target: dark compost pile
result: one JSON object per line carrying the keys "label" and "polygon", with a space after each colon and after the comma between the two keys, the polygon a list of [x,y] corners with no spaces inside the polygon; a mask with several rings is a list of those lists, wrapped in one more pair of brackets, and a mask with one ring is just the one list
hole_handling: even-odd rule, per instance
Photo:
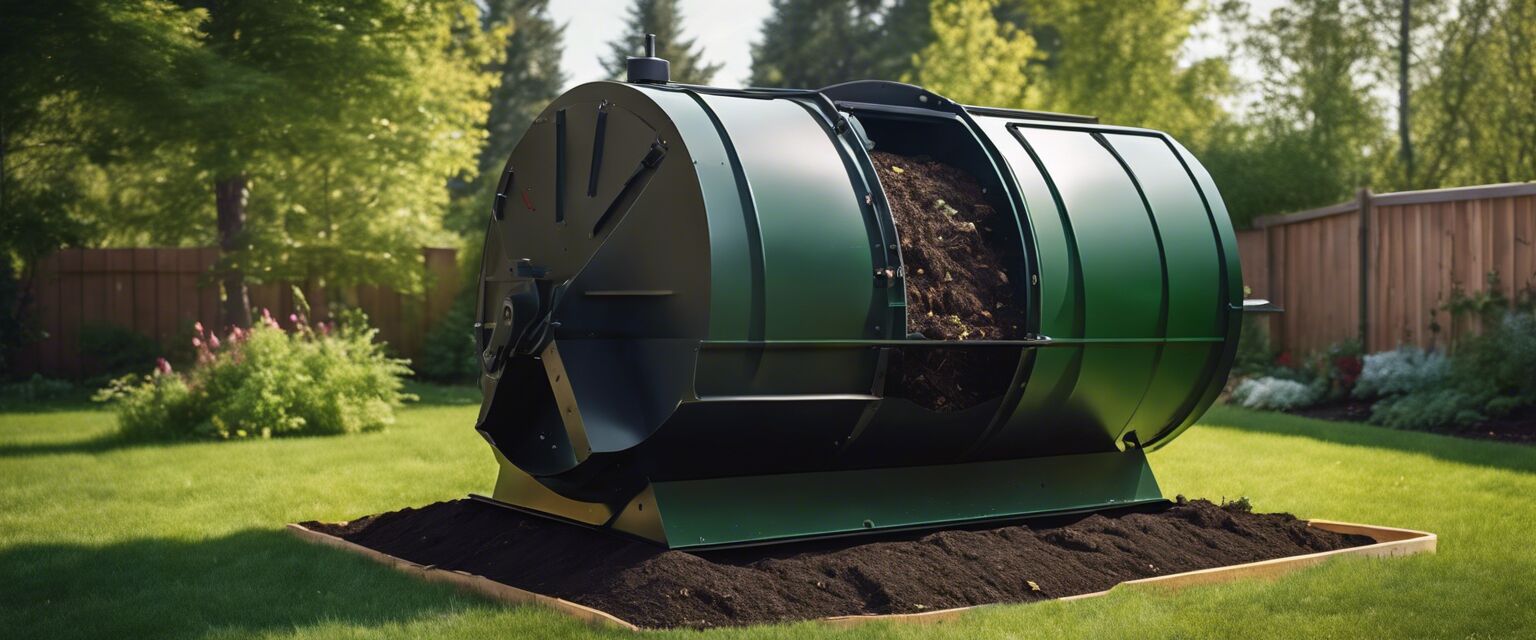
{"label": "dark compost pile", "polygon": [[[1023,261],[1012,222],[1005,220],[987,201],[986,194],[973,176],[956,167],[920,157],[909,157],[876,150],[871,153],[900,238],[906,280],[908,332],[927,339],[951,341],[1019,339],[1024,335],[1024,310],[1011,275]],[[961,410],[1002,394],[1012,378],[1018,351],[929,347],[902,349],[901,361],[894,364],[891,394],[904,397],[926,408],[944,411]]]}
{"label": "dark compost pile", "polygon": [[840,615],[906,613],[1000,602],[1023,602],[1100,591],[1127,580],[1370,544],[1370,538],[1320,531],[1287,514],[1256,514],[1234,507],[1181,499],[1178,503],[1131,513],[1089,515],[1076,521],[904,534],[896,537],[843,539],[707,552],[670,551],[649,543],[544,519],[473,500],[459,500],[367,517],[342,525],[303,523],[308,527],[419,564],[473,573],[529,591],[554,596],[600,609],[643,627],[707,627],[788,621]]}

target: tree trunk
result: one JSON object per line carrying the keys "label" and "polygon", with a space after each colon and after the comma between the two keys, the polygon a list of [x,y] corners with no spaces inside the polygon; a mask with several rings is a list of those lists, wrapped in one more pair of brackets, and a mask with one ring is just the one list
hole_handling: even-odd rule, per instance
{"label": "tree trunk", "polygon": [[[218,235],[220,248],[226,256],[242,249],[246,201],[246,177],[239,174],[216,181],[214,186],[216,201]],[[224,323],[247,328],[252,324],[248,292],[242,268],[238,265],[233,268],[225,268],[222,280],[225,297],[223,305]]]}

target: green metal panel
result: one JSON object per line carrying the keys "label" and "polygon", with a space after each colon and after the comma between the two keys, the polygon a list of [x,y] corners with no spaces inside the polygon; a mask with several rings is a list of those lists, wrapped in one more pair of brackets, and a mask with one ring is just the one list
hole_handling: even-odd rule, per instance
{"label": "green metal panel", "polygon": [[[1078,253],[1071,225],[1030,151],[1016,138],[1007,119],[979,117],[976,123],[995,145],[1019,187],[1027,215],[1026,223],[1035,242],[1029,248],[1037,257],[1039,285],[1039,324],[1041,333],[1055,339],[1081,338],[1084,334],[1081,297],[1082,279]],[[1064,347],[1034,351],[1020,402],[1004,420],[1001,428],[984,444],[992,455],[1030,455],[1064,446],[1069,450],[1105,450],[1113,447],[1113,436],[1094,426],[1092,417],[1080,398],[1071,397],[1081,370],[1083,354],[1082,347]]]}
{"label": "green metal panel", "polygon": [[[1217,245],[1219,241],[1198,190],[1164,138],[1159,135],[1108,133],[1103,136],[1131,173],[1156,220],[1163,245],[1168,284],[1168,307],[1167,335],[1172,339],[1221,336],[1225,296],[1221,286]],[[1155,375],[1131,423],[1139,442],[1148,441],[1183,419],[1191,404],[1203,393],[1202,375],[1212,364],[1222,345],[1216,343],[1208,345],[1168,345],[1159,355]]]}
{"label": "green metal panel", "polygon": [[1047,513],[1065,513],[1154,502],[1164,500],[1143,454],[1134,452],[841,472],[822,472],[655,483],[651,487],[668,545],[674,548],[726,545],[991,520]]}
{"label": "green metal panel", "polygon": [[1210,175],[1192,154],[1176,141],[1169,139],[1168,143],[1174,150],[1181,165],[1194,180],[1207,210],[1219,241],[1218,250],[1221,272],[1224,309],[1223,327],[1225,340],[1222,349],[1205,375],[1203,392],[1196,398],[1187,415],[1179,422],[1143,444],[1151,451],[1167,444],[1192,425],[1211,405],[1224,387],[1234,359],[1241,332],[1243,290],[1241,268],[1235,235],[1228,212]]}
{"label": "green metal panel", "polygon": [[861,211],[862,195],[853,191],[837,149],[809,112],[795,102],[706,95],[702,97],[728,132],[749,184],[761,230],[763,249],[766,323],[765,336],[772,339],[811,339],[862,336],[874,332],[869,320],[874,301],[873,266],[864,216]]}
{"label": "green metal panel", "polygon": [[[1116,160],[1089,132],[1021,127],[1017,130],[1037,159],[1069,219],[1081,269],[1084,338],[1163,338],[1166,319],[1166,303],[1161,251],[1154,228],[1133,183]],[[1151,380],[1158,352],[1157,346],[1127,345],[1091,345],[1084,347],[1077,385],[1067,403],[1079,406],[1112,441],[1126,428]]]}
{"label": "green metal panel", "polygon": [[710,276],[709,335],[710,339],[761,339],[761,330],[754,332],[754,319],[762,314],[761,285],[754,280],[761,277],[760,260],[752,260],[760,251],[755,213],[750,206],[750,194],[737,187],[737,167],[728,148],[729,139],[717,125],[696,95],[644,87],[643,92],[670,117],[691,158],[703,198],[709,237]]}

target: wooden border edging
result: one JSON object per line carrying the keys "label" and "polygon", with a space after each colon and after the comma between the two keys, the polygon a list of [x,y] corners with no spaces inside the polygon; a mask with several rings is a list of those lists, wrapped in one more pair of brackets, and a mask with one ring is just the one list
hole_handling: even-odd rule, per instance
{"label": "wooden border edging", "polygon": [[[1384,558],[1436,552],[1438,539],[1435,534],[1423,531],[1322,520],[1309,520],[1309,526],[1338,533],[1363,535],[1376,540],[1375,544],[1153,577],[1122,582],[1107,590],[1052,599],[1058,601],[1071,601],[1103,596],[1122,586],[1151,585],[1173,589],[1253,578],[1273,578],[1341,556]],[[482,576],[417,564],[296,524],[288,524],[287,529],[300,539],[351,552],[431,582],[447,583],[492,599],[513,604],[541,604],[586,622],[639,631],[637,626],[608,613],[569,601],[512,587]],[[840,627],[849,627],[872,622],[939,623],[955,619],[975,609],[1013,603],[997,603],[905,614],[856,615],[822,618],[821,622]]]}
{"label": "wooden border edging", "polygon": [[465,591],[476,593],[494,600],[517,604],[541,604],[587,622],[632,630],[640,630],[637,626],[605,612],[572,602],[523,590],[480,576],[460,571],[453,571],[422,565],[382,553],[337,537],[312,530],[299,524],[287,524],[288,531],[303,540],[355,553],[409,574],[415,575],[427,581],[451,584]]}

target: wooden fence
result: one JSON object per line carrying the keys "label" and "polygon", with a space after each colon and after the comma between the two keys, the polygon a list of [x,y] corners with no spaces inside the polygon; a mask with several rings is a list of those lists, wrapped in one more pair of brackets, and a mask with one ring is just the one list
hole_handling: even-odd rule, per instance
{"label": "wooden fence", "polygon": [[[1285,310],[1269,319],[1270,339],[1278,347],[1299,352],[1315,351],[1345,340],[1359,339],[1369,351],[1387,350],[1401,344],[1440,348],[1457,330],[1444,310],[1431,317],[1458,289],[1470,295],[1488,290],[1488,274],[1496,274],[1503,294],[1511,298],[1536,288],[1536,182],[1423,191],[1375,194],[1363,189],[1354,201],[1308,211],[1258,218],[1254,229],[1238,232],[1245,283],[1254,297],[1270,299]],[[1430,328],[1437,319],[1442,331]]]}
{"label": "wooden fence", "polygon": [[[96,365],[80,352],[81,329],[94,324],[116,325],[155,339],[165,348],[190,338],[190,327],[198,321],[211,328],[225,326],[221,316],[220,287],[210,271],[220,252],[215,248],[137,248],[129,249],[65,249],[40,261],[33,283],[36,319],[47,337],[24,351],[19,362],[21,373],[41,373],[48,376],[75,377],[97,373]],[[365,311],[393,352],[406,358],[418,355],[425,333],[444,317],[460,286],[454,248],[424,248],[423,255],[427,279],[425,293],[411,296],[378,286],[357,286],[340,290],[343,297]],[[266,308],[283,321],[295,308],[292,287],[285,284],[251,285],[250,298],[253,310]],[[313,309],[322,314],[327,307],[325,292],[317,287],[302,287]]]}

